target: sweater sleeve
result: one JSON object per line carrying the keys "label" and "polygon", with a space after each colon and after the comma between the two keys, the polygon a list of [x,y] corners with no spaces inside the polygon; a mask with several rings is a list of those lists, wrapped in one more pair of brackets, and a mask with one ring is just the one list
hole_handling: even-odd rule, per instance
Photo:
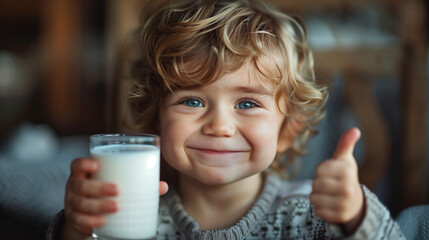
{"label": "sweater sleeve", "polygon": [[62,229],[64,222],[65,218],[64,214],[64,210],[61,210],[61,211],[57,213],[55,217],[53,218],[48,227],[46,234],[46,240],[54,240],[58,239],[61,228]]}
{"label": "sweater sleeve", "polygon": [[362,186],[364,192],[366,203],[366,210],[364,218],[361,224],[358,228],[352,235],[347,237],[346,239],[354,240],[361,239],[405,239],[405,238],[396,222],[391,218],[390,213],[382,203],[378,200],[377,196],[364,186]]}

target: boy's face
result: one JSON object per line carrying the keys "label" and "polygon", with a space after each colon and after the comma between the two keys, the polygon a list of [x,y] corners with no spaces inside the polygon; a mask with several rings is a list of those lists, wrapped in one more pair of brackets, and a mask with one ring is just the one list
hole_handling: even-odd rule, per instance
{"label": "boy's face", "polygon": [[[278,109],[274,95],[274,90],[261,83],[256,77],[256,72],[246,64],[237,71],[224,75],[212,84],[191,90],[178,90],[166,97],[163,102],[160,110],[161,148],[163,156],[168,163],[179,172],[193,178],[202,183],[212,185],[225,184],[233,182],[263,171],[271,164],[276,154],[279,132],[285,117]],[[286,112],[285,106],[280,106],[283,112]]]}

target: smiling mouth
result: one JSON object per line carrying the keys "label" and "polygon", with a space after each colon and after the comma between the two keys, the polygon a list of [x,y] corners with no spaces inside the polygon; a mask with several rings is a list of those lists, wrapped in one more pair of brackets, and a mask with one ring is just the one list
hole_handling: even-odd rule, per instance
{"label": "smiling mouth", "polygon": [[246,162],[249,158],[248,153],[249,155],[250,151],[242,150],[228,150],[210,149],[194,147],[188,147],[189,150],[192,150],[189,153],[190,158],[204,165],[212,167],[228,167]]}
{"label": "smiling mouth", "polygon": [[208,149],[192,147],[188,147],[191,149],[199,151],[210,154],[222,154],[239,153],[248,152],[250,151],[242,150],[224,150]]}

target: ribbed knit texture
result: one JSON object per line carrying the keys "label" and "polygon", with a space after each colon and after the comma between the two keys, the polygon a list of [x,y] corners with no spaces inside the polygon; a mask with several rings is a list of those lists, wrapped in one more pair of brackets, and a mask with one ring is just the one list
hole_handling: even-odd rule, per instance
{"label": "ribbed knit texture", "polygon": [[414,206],[409,208],[402,211],[397,217],[397,221],[407,239],[429,239],[429,204],[425,205]]}

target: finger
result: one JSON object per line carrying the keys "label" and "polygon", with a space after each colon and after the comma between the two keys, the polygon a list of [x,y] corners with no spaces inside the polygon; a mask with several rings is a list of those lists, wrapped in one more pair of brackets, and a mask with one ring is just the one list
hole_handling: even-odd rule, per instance
{"label": "finger", "polygon": [[76,229],[82,232],[82,233],[91,234],[92,228],[96,227],[100,227],[104,225],[105,223],[105,218],[101,215],[90,215],[82,213],[72,211],[68,211],[70,212],[65,216],[70,220],[71,225]]}
{"label": "finger", "polygon": [[341,137],[339,141],[336,149],[333,156],[336,159],[354,159],[353,156],[354,147],[359,139],[361,134],[359,129],[355,127],[353,127],[345,132]]}
{"label": "finger", "polygon": [[336,195],[338,191],[338,190],[341,186],[341,184],[337,179],[329,178],[317,178],[313,181],[312,186],[312,192],[318,194]]}
{"label": "finger", "polygon": [[332,224],[336,224],[345,223],[345,222],[341,217],[341,215],[338,215],[337,211],[331,209],[325,208],[315,208],[314,211],[315,214],[320,218],[327,222]]}
{"label": "finger", "polygon": [[168,184],[164,181],[161,181],[159,185],[159,191],[160,195],[164,195],[166,192],[167,194],[167,192],[169,188]]}
{"label": "finger", "polygon": [[333,224],[341,224],[346,223],[353,219],[354,214],[353,216],[349,211],[342,211],[337,208],[326,208],[316,207],[315,205],[314,210],[315,214],[327,222]]}
{"label": "finger", "polygon": [[310,202],[314,207],[314,211],[317,216],[329,223],[343,223],[347,222],[350,217],[348,216],[348,212],[343,210],[345,206],[344,201],[339,201],[338,198],[332,197],[328,195],[319,194],[315,194],[311,193],[310,196]]}
{"label": "finger", "polygon": [[86,177],[88,173],[92,173],[96,172],[99,168],[99,165],[97,161],[93,159],[89,158],[77,158],[72,162],[70,167],[71,171],[70,177],[84,178]]}
{"label": "finger", "polygon": [[96,180],[83,179],[75,178],[70,178],[68,184],[68,188],[76,195],[94,197],[96,197],[117,196],[119,193],[118,189],[116,185],[112,183],[107,183]]}
{"label": "finger", "polygon": [[310,202],[313,206],[314,204],[315,209],[326,209],[333,210],[331,211],[337,210],[339,202],[337,197],[329,195],[324,194],[320,194],[313,192],[310,195]]}
{"label": "finger", "polygon": [[118,207],[116,202],[111,200],[103,200],[86,198],[78,196],[75,196],[70,198],[69,204],[66,206],[72,209],[73,211],[92,215],[99,215],[109,213],[113,213],[118,211]]}
{"label": "finger", "polygon": [[316,171],[315,179],[320,178],[333,178],[338,180],[344,178],[342,177],[347,176],[354,173],[356,164],[354,163],[349,162],[345,161],[339,161],[334,159],[330,159],[322,162],[317,166]]}

